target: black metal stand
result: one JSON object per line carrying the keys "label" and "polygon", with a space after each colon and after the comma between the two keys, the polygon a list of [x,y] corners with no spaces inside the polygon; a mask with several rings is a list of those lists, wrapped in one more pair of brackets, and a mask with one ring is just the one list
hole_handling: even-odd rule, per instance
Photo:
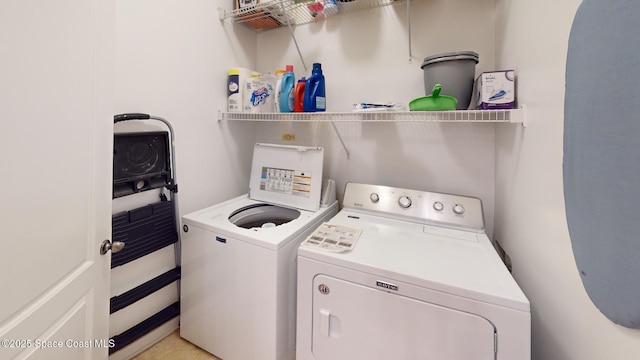
{"label": "black metal stand", "polygon": [[[112,297],[110,301],[110,315],[140,300],[165,287],[177,282],[179,294],[181,273],[180,262],[180,244],[179,219],[177,199],[176,165],[173,128],[169,122],[162,118],[140,113],[114,115],[114,123],[133,120],[157,120],[162,122],[170,129],[169,152],[171,168],[169,174],[162,172],[163,185],[170,193],[170,200],[161,190],[159,202],[113,215],[112,220],[112,241],[125,242],[125,247],[119,252],[112,254],[111,268],[123,265],[171,245],[174,245],[176,267],[154,278],[147,281],[120,295]],[[180,306],[178,301],[120,334],[114,336],[110,339],[114,346],[109,349],[109,355],[125,347],[180,314]],[[160,186],[142,186],[136,189],[116,195],[114,190],[114,198],[152,189]],[[114,189],[122,187],[121,182],[117,185],[114,177]],[[126,179],[135,185],[136,178]]]}

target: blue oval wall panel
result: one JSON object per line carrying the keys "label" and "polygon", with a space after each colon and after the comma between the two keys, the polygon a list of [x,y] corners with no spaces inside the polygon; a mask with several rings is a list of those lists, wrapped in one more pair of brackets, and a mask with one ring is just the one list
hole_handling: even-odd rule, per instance
{"label": "blue oval wall panel", "polygon": [[[567,221],[573,250],[579,273],[589,297],[602,313],[617,324],[631,328],[640,328],[640,1],[618,0],[596,1],[583,1],[576,14],[569,39],[566,69],[563,176]],[[549,86],[556,86],[550,78]]]}

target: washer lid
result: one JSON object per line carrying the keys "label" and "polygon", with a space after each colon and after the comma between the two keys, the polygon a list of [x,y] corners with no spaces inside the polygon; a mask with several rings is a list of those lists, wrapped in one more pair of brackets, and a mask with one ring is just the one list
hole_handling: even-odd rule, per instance
{"label": "washer lid", "polygon": [[319,209],[322,182],[323,160],[323,148],[319,147],[298,146],[255,143],[249,185],[249,197],[253,200],[288,206],[300,209],[315,211]]}

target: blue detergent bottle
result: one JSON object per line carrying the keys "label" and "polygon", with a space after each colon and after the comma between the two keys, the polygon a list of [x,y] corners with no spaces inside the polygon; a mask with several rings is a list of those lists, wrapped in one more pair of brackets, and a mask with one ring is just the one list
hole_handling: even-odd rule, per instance
{"label": "blue detergent bottle", "polygon": [[324,75],[323,75],[320,63],[314,63],[313,65],[311,77],[306,82],[303,107],[305,112],[322,112],[326,111],[326,104],[325,81]]}
{"label": "blue detergent bottle", "polygon": [[294,91],[295,85],[295,75],[293,71],[293,65],[286,65],[286,70],[284,74],[281,82],[279,98],[279,104],[280,112],[293,112],[293,103],[289,100],[292,92]]}

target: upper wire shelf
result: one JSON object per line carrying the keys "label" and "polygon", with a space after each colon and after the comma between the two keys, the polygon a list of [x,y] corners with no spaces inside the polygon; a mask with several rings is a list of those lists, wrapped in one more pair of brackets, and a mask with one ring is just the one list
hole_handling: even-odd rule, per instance
{"label": "upper wire shelf", "polygon": [[524,109],[511,109],[507,110],[466,110],[444,111],[391,111],[369,112],[327,112],[305,113],[241,113],[219,112],[219,121],[255,121],[284,122],[288,121],[305,122],[408,122],[447,122],[490,123],[520,123],[525,125]]}
{"label": "upper wire shelf", "polygon": [[322,20],[329,16],[334,16],[349,12],[375,8],[402,2],[401,0],[336,0],[336,7],[321,9],[323,5],[317,6],[315,0],[237,0],[242,8],[230,11],[219,8],[219,15],[221,20],[237,23],[244,23],[258,30],[266,30],[291,25],[298,25],[310,23]]}

